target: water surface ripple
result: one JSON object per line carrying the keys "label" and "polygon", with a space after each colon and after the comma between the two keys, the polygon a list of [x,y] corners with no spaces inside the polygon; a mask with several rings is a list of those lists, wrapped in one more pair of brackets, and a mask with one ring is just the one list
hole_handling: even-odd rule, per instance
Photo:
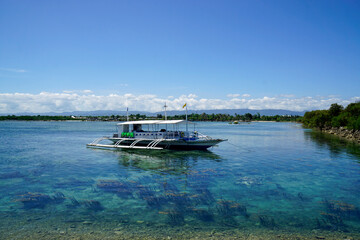
{"label": "water surface ripple", "polygon": [[309,239],[326,237],[327,239],[358,238],[360,230],[360,150],[358,145],[302,128],[300,124],[288,123],[258,122],[233,125],[226,123],[197,123],[198,131],[217,138],[226,138],[230,140],[208,151],[182,151],[108,150],[85,148],[85,144],[100,136],[111,135],[115,130],[115,122],[22,122],[6,121],[0,123],[0,237],[6,239],[36,239],[84,237],[89,238],[130,238],[134,239],[189,238],[237,238],[241,239],[274,238],[297,238]]}

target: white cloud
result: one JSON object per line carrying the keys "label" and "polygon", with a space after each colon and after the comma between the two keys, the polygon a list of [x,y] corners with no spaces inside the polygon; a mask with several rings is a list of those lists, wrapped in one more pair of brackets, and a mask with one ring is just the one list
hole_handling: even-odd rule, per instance
{"label": "white cloud", "polygon": [[232,98],[237,98],[241,96],[241,97],[246,98],[250,97],[252,95],[248,94],[241,94],[243,95],[239,94],[227,94],[227,97]]}
{"label": "white cloud", "polygon": [[121,95],[117,94],[101,95],[96,95],[89,90],[82,90],[80,91],[69,91],[58,93],[42,92],[38,94],[22,93],[0,93],[0,113],[7,113],[30,112],[36,113],[49,112],[81,111],[104,110],[125,110],[127,106],[132,110],[150,111],[153,112],[162,110],[165,102],[169,106],[168,110],[181,110],[184,103],[187,103],[188,108],[192,110],[217,109],[284,109],[298,111],[317,109],[327,109],[333,103],[337,103],[345,106],[350,103],[360,100],[360,95],[349,99],[343,99],[334,96],[326,97],[319,96],[313,97],[310,96],[298,98],[291,96],[286,97],[282,96],[271,97],[265,96],[261,98],[249,98],[213,99],[201,98],[193,94],[177,96],[161,97],[149,94],[141,95],[136,95],[129,93]]}
{"label": "white cloud", "polygon": [[1,71],[13,72],[18,73],[23,73],[28,72],[26,70],[22,69],[7,68],[0,68]]}
{"label": "white cloud", "polygon": [[78,93],[82,94],[81,93],[85,94],[89,94],[94,92],[91,90],[64,90],[63,93]]}
{"label": "white cloud", "polygon": [[281,97],[288,98],[292,98],[297,97],[295,95],[291,94],[283,94],[279,96]]}
{"label": "white cloud", "polygon": [[227,97],[231,98],[235,98],[240,97],[240,94],[227,94]]}

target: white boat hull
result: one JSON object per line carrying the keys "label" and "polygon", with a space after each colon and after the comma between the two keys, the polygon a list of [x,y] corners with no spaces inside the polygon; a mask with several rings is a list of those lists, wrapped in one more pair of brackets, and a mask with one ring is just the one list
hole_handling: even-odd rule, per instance
{"label": "white boat hull", "polygon": [[[225,140],[221,139],[201,140],[190,141],[192,140],[184,141],[186,140],[180,140],[166,139],[159,142],[156,146],[156,147],[164,149],[172,149],[193,150],[204,150],[210,147],[212,147]],[[153,140],[154,139],[145,139],[140,141],[135,145],[145,147],[149,145]],[[129,139],[121,142],[121,145],[130,146],[134,141],[134,139]],[[122,139],[120,138],[110,138],[108,139],[114,143],[114,144],[120,140]]]}
{"label": "white boat hull", "polygon": [[[190,140],[185,141],[181,139],[178,140],[174,139],[166,139],[158,140],[158,142],[154,142],[154,139],[144,139],[122,138],[114,138],[104,137],[92,143],[86,145],[90,147],[110,148],[114,148],[137,149],[155,149],[159,150],[161,149],[194,150],[205,150],[216,145],[221,142],[226,140],[222,139]],[[112,141],[112,144],[101,144],[99,143],[104,140],[108,140]]]}

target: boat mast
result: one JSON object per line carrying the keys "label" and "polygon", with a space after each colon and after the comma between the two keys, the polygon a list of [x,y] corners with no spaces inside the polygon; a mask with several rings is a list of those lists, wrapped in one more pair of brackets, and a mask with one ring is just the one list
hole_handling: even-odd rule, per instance
{"label": "boat mast", "polygon": [[182,107],[186,107],[185,110],[186,108],[186,132],[188,132],[188,116],[187,109],[187,104],[185,103],[186,104]]}
{"label": "boat mast", "polygon": [[188,132],[188,118],[187,105],[186,106],[186,132]]}
{"label": "boat mast", "polygon": [[127,121],[129,121],[128,110],[128,106],[127,109]]}
{"label": "boat mast", "polygon": [[169,106],[166,105],[166,101],[164,106],[165,112],[165,120],[167,120],[167,115],[166,108]]}
{"label": "boat mast", "polygon": [[[164,109],[165,113],[165,120],[167,120],[167,114],[166,110],[167,106],[165,101]],[[167,124],[165,124],[165,128],[167,132]]]}
{"label": "boat mast", "polygon": [[188,122],[187,109],[187,103],[185,103],[182,108],[185,108],[186,106],[186,132],[188,132]]}

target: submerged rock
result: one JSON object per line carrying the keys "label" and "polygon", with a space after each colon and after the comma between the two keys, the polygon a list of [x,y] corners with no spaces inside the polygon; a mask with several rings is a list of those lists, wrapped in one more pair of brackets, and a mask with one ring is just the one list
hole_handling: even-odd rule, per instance
{"label": "submerged rock", "polygon": [[167,216],[168,216],[168,220],[169,224],[173,225],[174,226],[178,225],[180,226],[184,224],[185,222],[184,216],[182,212],[175,210],[169,210]]}
{"label": "submerged rock", "polygon": [[43,208],[52,201],[51,197],[45,194],[37,193],[33,193],[29,192],[21,195],[18,195],[21,197],[15,200],[23,203],[25,209],[38,208]]}
{"label": "submerged rock", "polygon": [[80,203],[88,208],[89,210],[100,211],[104,210],[104,208],[99,201],[95,200],[83,200],[85,201],[81,201]]}
{"label": "submerged rock", "polygon": [[27,192],[27,193],[19,195],[17,195],[21,198],[17,198],[15,201],[24,203],[23,204],[25,209],[38,208],[43,208],[48,204],[57,204],[61,203],[65,200],[65,196],[62,192],[58,192],[52,196],[40,193],[35,193]]}
{"label": "submerged rock", "polygon": [[198,219],[202,221],[209,222],[214,221],[214,216],[212,212],[204,209],[194,209],[196,208],[192,209],[193,212]]}
{"label": "submerged rock", "polygon": [[258,217],[261,225],[265,227],[272,228],[274,228],[276,225],[274,218],[271,217],[266,215],[259,215]]}
{"label": "submerged rock", "polygon": [[105,191],[106,192],[114,193],[118,195],[120,197],[132,197],[132,192],[128,184],[115,180],[99,180],[97,184],[97,187]]}
{"label": "submerged rock", "polygon": [[26,175],[24,175],[21,173],[17,171],[8,173],[0,174],[0,179],[8,179],[17,178],[21,178],[25,176]]}

